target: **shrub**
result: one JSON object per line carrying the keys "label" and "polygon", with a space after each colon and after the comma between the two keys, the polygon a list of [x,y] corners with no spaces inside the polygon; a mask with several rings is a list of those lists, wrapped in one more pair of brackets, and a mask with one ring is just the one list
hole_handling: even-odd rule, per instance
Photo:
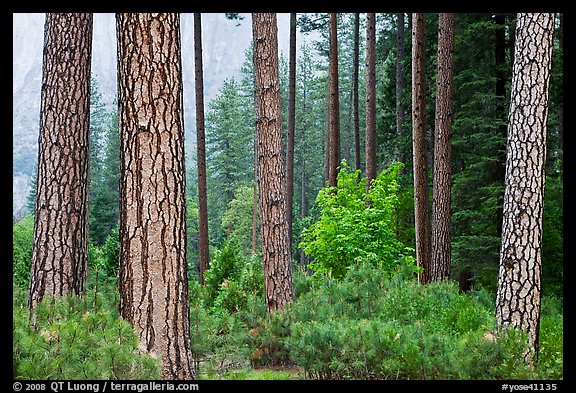
{"label": "shrub", "polygon": [[159,360],[144,353],[138,347],[138,339],[130,325],[119,317],[113,308],[92,308],[90,299],[70,295],[57,298],[47,297],[35,308],[32,318],[35,322],[35,328],[29,324],[29,313],[22,299],[15,298],[26,298],[22,292],[16,289],[13,313],[13,379],[123,379],[157,379],[161,377]]}
{"label": "shrub", "polygon": [[254,187],[243,185],[234,190],[234,198],[229,202],[223,215],[221,224],[223,229],[227,235],[227,238],[232,239],[239,245],[239,248],[245,257],[248,257],[251,249],[252,238],[254,195]]}
{"label": "shrub", "polygon": [[540,323],[540,348],[537,367],[541,377],[545,379],[563,379],[563,310],[562,301],[553,295],[542,299],[542,313]]}
{"label": "shrub", "polygon": [[118,273],[119,265],[120,246],[119,231],[119,226],[115,226],[111,231],[101,248],[102,252],[103,262],[103,271],[107,277],[116,277]]}
{"label": "shrub", "polygon": [[216,298],[226,287],[228,282],[237,281],[241,267],[242,267],[244,260],[240,253],[238,246],[234,241],[227,239],[220,250],[216,250],[214,257],[211,259],[209,268],[205,273],[206,299],[209,306],[213,305]]}
{"label": "shrub", "polygon": [[29,283],[33,247],[34,227],[34,216],[30,213],[13,226],[13,279],[14,283],[23,288],[28,287]]}
{"label": "shrub", "polygon": [[316,200],[321,210],[320,219],[302,232],[303,240],[299,246],[315,259],[309,266],[318,274],[331,277],[342,278],[351,264],[355,262],[366,261],[393,275],[398,266],[412,257],[413,252],[402,244],[396,237],[396,216],[395,211],[399,202],[397,194],[399,188],[397,180],[399,171],[402,167],[402,163],[394,163],[382,172],[374,179],[369,194],[365,193],[365,179],[360,178],[360,170],[352,173],[344,160],[337,178],[337,186],[321,188]]}
{"label": "shrub", "polygon": [[306,373],[313,378],[352,379],[487,379],[534,378],[534,371],[525,365],[521,355],[527,348],[527,335],[512,329],[494,335],[495,319],[492,311],[484,306],[477,295],[459,294],[455,282],[442,282],[421,286],[414,280],[391,280],[386,272],[365,263],[351,265],[349,273],[342,280],[326,279],[298,297],[285,317],[291,320],[290,334],[281,339],[292,359],[305,369]]}

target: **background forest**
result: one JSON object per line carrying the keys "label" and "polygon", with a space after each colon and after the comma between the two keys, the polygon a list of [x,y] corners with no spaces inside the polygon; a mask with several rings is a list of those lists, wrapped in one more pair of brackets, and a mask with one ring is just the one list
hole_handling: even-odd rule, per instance
{"label": "background forest", "polygon": [[[365,14],[338,14],[340,158],[337,195],[326,186],[326,142],[328,114],[329,38],[327,14],[297,14],[300,32],[313,31],[315,38],[300,48],[296,63],[296,89],[294,155],[291,242],[295,300],[286,312],[270,315],[265,309],[260,230],[256,230],[255,157],[254,65],[252,47],[246,52],[239,78],[225,79],[216,96],[205,104],[207,206],[210,261],[203,286],[200,280],[197,152],[186,144],[186,220],[191,349],[198,379],[563,379],[563,13],[556,16],[548,114],[542,250],[542,313],[540,323],[540,351],[536,365],[527,365],[520,356],[526,349],[523,334],[512,329],[495,338],[495,301],[498,278],[507,130],[516,14],[464,13],[456,16],[453,86],[451,224],[451,280],[423,285],[418,284],[415,245],[412,153],[411,82],[412,28],[410,14],[376,14],[376,180],[368,195],[365,190],[365,141],[366,113]],[[138,350],[138,337],[118,313],[120,143],[117,106],[112,110],[103,103],[99,84],[92,79],[90,97],[89,272],[84,295],[45,299],[36,310],[37,328],[29,324],[27,301],[33,246],[35,185],[28,199],[29,214],[15,221],[13,227],[13,378],[22,379],[161,379],[160,361]],[[430,206],[432,201],[435,84],[437,67],[438,14],[425,14],[426,146]],[[288,59],[281,55],[279,65],[284,153],[288,130]],[[355,40],[358,44],[358,113],[355,109]],[[249,16],[237,23],[249,23]]]}

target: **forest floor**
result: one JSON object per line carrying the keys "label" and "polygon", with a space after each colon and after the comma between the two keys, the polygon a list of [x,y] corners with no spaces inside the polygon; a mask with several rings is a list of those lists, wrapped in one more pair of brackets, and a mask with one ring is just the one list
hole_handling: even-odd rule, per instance
{"label": "forest floor", "polygon": [[249,367],[234,368],[230,368],[222,372],[200,372],[199,379],[212,380],[300,380],[305,379],[304,370],[300,367],[296,366],[280,367],[266,367],[254,369],[255,368]]}

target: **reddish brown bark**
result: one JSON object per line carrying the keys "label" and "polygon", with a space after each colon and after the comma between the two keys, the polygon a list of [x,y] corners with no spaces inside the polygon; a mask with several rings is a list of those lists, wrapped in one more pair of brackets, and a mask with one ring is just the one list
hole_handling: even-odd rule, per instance
{"label": "reddish brown bark", "polygon": [[82,292],[87,273],[88,255],[88,213],[89,133],[90,113],[89,109],[92,30],[92,14],[59,14],[47,13],[45,27],[38,160],[36,207],[34,225],[34,239],[29,292],[29,307],[33,308],[46,296],[59,296],[69,293],[78,295]]}

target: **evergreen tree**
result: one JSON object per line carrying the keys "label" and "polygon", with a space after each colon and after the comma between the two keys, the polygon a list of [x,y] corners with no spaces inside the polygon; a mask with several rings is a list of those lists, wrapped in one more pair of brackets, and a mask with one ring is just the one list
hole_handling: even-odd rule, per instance
{"label": "evergreen tree", "polygon": [[286,221],[286,211],[284,167],[282,151],[281,134],[280,84],[278,74],[278,64],[277,60],[278,48],[276,18],[276,14],[263,14],[253,13],[252,18],[254,49],[254,79],[257,152],[258,161],[259,203],[261,215],[262,251],[266,300],[266,311],[271,312],[277,311],[293,300],[294,294],[292,275],[292,264],[288,238],[288,227]]}
{"label": "evergreen tree", "polygon": [[140,340],[141,346],[162,360],[162,374],[165,379],[195,379],[190,346],[186,222],[184,133],[180,33],[180,19],[178,14],[117,14],[118,58],[118,78],[121,155],[121,178],[120,262],[119,283],[121,316],[133,326]]}
{"label": "evergreen tree", "polygon": [[119,158],[113,156],[119,156],[117,114],[108,112],[102,100],[102,96],[97,83],[93,78],[91,86],[90,113],[90,192],[89,231],[90,241],[99,246],[103,245],[110,232],[118,223],[118,188]]}
{"label": "evergreen tree", "polygon": [[194,41],[195,63],[196,110],[197,155],[198,171],[198,193],[199,237],[200,265],[200,283],[205,284],[204,273],[209,269],[209,248],[208,225],[207,199],[206,178],[206,160],[205,137],[204,104],[203,62],[202,59],[202,36],[201,13],[194,13]]}
{"label": "evergreen tree", "polygon": [[430,280],[435,281],[448,279],[450,272],[451,250],[451,171],[452,157],[451,153],[452,115],[452,92],[455,15],[448,13],[441,13],[439,17],[438,32],[438,69],[436,83],[436,97],[434,153],[433,207],[432,214],[432,258],[430,268]]}
{"label": "evergreen tree", "polygon": [[515,45],[515,54],[511,90],[507,150],[506,177],[502,238],[500,253],[500,265],[496,303],[496,317],[499,325],[510,325],[525,331],[529,334],[530,350],[523,356],[531,363],[533,352],[538,357],[541,289],[543,196],[545,179],[546,135],[549,101],[549,89],[554,27],[554,14],[532,13],[519,13],[517,23]]}
{"label": "evergreen tree", "polygon": [[38,165],[34,162],[34,169],[30,180],[29,189],[27,200],[26,209],[33,214],[35,213],[36,196],[37,190]]}
{"label": "evergreen tree", "polygon": [[295,132],[295,121],[296,89],[296,13],[290,13],[290,37],[289,72],[289,85],[287,133],[286,162],[286,211],[289,239],[289,246],[292,250],[293,205],[294,185],[294,154]]}
{"label": "evergreen tree", "polygon": [[368,13],[366,25],[366,142],[365,146],[366,150],[366,192],[368,193],[372,182],[376,177],[376,142],[376,55],[375,51],[376,45],[376,13]]}
{"label": "evergreen tree", "polygon": [[425,103],[424,32],[424,13],[412,13],[412,109],[413,173],[414,195],[415,246],[417,263],[422,270],[418,277],[420,283],[424,284],[429,281],[430,256],[430,232],[429,228],[427,172],[425,149]]}
{"label": "evergreen tree", "polygon": [[339,95],[338,50],[337,13],[330,13],[330,55],[329,59],[330,63],[329,82],[329,86],[328,90],[329,94],[329,141],[327,141],[328,150],[326,151],[327,155],[328,178],[330,186],[336,186],[337,182],[337,169],[340,163],[340,112],[339,108],[340,102]]}
{"label": "evergreen tree", "polygon": [[455,54],[454,66],[457,71],[454,77],[454,86],[461,86],[454,94],[454,108],[452,209],[452,264],[457,271],[494,290],[496,279],[498,254],[501,232],[501,219],[505,158],[506,118],[507,107],[505,86],[509,84],[511,62],[502,53],[503,46],[501,34],[505,29],[500,18],[495,18],[488,14],[461,14],[458,19],[458,50]]}
{"label": "evergreen tree", "polygon": [[[396,130],[399,140],[404,139],[404,120],[405,110],[403,100],[403,95],[405,84],[405,74],[403,67],[405,46],[404,37],[404,13],[398,13],[396,16],[397,24],[396,22],[397,39],[396,62]],[[407,159],[404,149],[398,149],[397,156],[397,161],[405,163]]]}
{"label": "evergreen tree", "polygon": [[102,246],[114,227],[117,227],[119,223],[119,190],[120,168],[120,144],[118,124],[118,114],[116,109],[108,115],[108,123],[105,129],[105,134],[103,139],[104,149],[103,147],[104,154],[99,185],[94,191],[94,196],[90,201],[90,237],[92,242],[96,245]]}
{"label": "evergreen tree", "polygon": [[45,29],[38,157],[38,169],[33,251],[28,305],[32,309],[47,295],[61,296],[67,293],[80,294],[83,290],[88,264],[89,134],[90,114],[89,102],[90,94],[90,75],[92,40],[92,14],[79,13],[73,14],[56,14],[50,13],[46,15]]}
{"label": "evergreen tree", "polygon": [[206,115],[207,165],[207,172],[208,204],[212,207],[208,213],[209,225],[209,231],[216,243],[220,243],[224,235],[221,229],[221,216],[225,210],[228,203],[234,199],[234,192],[238,187],[252,183],[253,175],[254,131],[253,115],[254,111],[252,97],[245,94],[240,84],[233,79],[225,80],[217,97],[209,103]]}

